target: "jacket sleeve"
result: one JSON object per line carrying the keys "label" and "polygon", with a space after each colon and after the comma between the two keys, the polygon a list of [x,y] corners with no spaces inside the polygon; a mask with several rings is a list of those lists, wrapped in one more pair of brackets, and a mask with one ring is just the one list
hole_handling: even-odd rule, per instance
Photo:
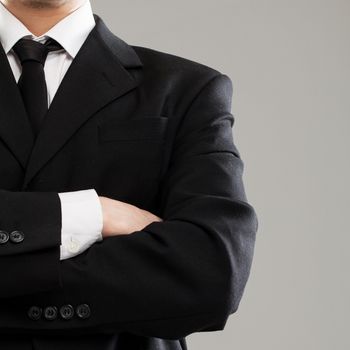
{"label": "jacket sleeve", "polygon": [[[257,217],[253,208],[247,201],[242,180],[243,162],[233,141],[232,130],[234,119],[231,113],[232,82],[229,77],[221,73],[209,78],[196,95],[181,122],[176,137],[170,164],[162,180],[160,196],[162,222],[153,222],[141,230],[128,235],[113,236],[96,243],[80,255],[61,261],[62,288],[33,295],[13,302],[11,309],[3,314],[0,321],[0,330],[37,334],[83,334],[87,332],[109,333],[128,332],[144,336],[177,339],[195,332],[223,329],[228,317],[237,310],[247,281],[252,262],[257,224]],[[89,305],[89,317],[74,316],[68,320],[59,317],[49,321],[43,317],[33,321],[27,317],[27,310],[34,305],[43,309],[49,305],[59,308],[68,304],[74,307],[81,305]]]}
{"label": "jacket sleeve", "polygon": [[0,189],[0,265],[1,271],[0,298],[10,297],[53,289],[61,286],[59,261],[61,238],[61,209],[58,194],[53,192],[13,192]]}

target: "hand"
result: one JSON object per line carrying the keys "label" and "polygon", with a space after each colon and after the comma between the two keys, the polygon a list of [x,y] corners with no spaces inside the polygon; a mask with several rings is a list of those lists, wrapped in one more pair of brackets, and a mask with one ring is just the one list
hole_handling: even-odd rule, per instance
{"label": "hand", "polygon": [[103,238],[117,235],[128,234],[142,229],[152,222],[157,221],[163,221],[162,219],[152,213],[137,207],[128,203],[116,200],[103,196],[99,196],[103,214],[103,225],[102,234]]}

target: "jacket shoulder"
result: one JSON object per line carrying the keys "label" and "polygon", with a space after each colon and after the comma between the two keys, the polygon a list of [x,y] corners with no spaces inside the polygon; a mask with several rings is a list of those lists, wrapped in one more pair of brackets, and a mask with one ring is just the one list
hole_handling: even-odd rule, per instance
{"label": "jacket shoulder", "polygon": [[[163,114],[170,115],[174,109],[180,113],[184,113],[194,100],[202,91],[208,99],[219,101],[223,101],[224,104],[231,104],[233,84],[231,78],[227,75],[214,68],[202,63],[170,53],[150,48],[139,46],[132,46],[143,64],[143,87],[147,95],[164,96],[165,105],[163,109]],[[204,89],[210,82],[216,80],[205,92]]]}
{"label": "jacket shoulder", "polygon": [[192,60],[188,58],[184,57],[171,53],[154,49],[152,48],[134,45],[131,45],[140,58],[142,62],[147,69],[157,71],[161,71],[165,74],[169,74],[176,73],[178,77],[184,76],[188,77],[190,75],[205,77],[213,77],[222,74],[219,70],[209,66],[201,62]]}

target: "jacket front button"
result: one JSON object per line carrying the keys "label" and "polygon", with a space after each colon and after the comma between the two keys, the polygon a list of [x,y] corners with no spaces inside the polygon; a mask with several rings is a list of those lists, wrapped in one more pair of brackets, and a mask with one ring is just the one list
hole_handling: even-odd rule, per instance
{"label": "jacket front button", "polygon": [[76,309],[77,316],[83,319],[85,319],[89,317],[91,313],[90,308],[88,304],[80,304],[82,305],[78,305]]}
{"label": "jacket front button", "polygon": [[52,320],[56,319],[57,315],[57,307],[55,306],[50,306],[46,307],[44,311],[44,315],[47,320]]}
{"label": "jacket front button", "polygon": [[60,314],[62,318],[67,320],[72,318],[74,314],[74,309],[72,305],[68,304],[67,305],[63,305],[60,309]]}
{"label": "jacket front button", "polygon": [[0,244],[4,244],[5,243],[9,240],[9,236],[8,232],[1,230],[0,231]]}
{"label": "jacket front button", "polygon": [[15,243],[19,243],[23,241],[24,239],[24,233],[22,231],[16,230],[17,231],[12,231],[10,234],[10,240]]}
{"label": "jacket front button", "polygon": [[42,308],[41,308],[37,306],[31,306],[28,311],[28,315],[32,320],[36,320],[40,319],[42,312]]}

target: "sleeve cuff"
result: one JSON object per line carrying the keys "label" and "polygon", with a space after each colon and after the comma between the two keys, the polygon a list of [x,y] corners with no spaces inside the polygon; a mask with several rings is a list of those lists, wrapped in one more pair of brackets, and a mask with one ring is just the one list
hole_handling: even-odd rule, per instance
{"label": "sleeve cuff", "polygon": [[61,253],[61,260],[66,259],[79,254],[88,248],[94,243],[103,239],[102,234],[103,222],[102,207],[98,195],[94,189],[90,189],[84,190],[58,193],[61,201],[62,219],[62,243],[60,247]]}

